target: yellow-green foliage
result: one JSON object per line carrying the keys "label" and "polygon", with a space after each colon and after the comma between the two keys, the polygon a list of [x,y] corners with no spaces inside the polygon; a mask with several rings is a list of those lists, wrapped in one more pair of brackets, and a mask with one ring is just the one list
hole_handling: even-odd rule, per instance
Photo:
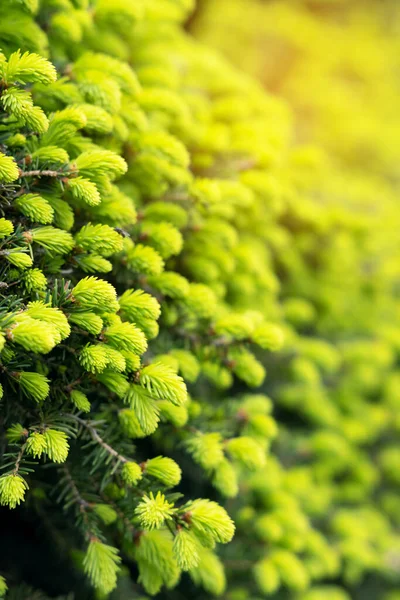
{"label": "yellow-green foliage", "polygon": [[[399,8],[397,2],[306,1],[219,0],[205,3],[192,24],[192,31],[204,42],[217,48],[247,72],[258,78],[265,88],[291,106],[295,127],[291,150],[274,185],[284,200],[274,226],[267,235],[280,278],[283,314],[288,327],[286,349],[292,356],[267,388],[284,411],[280,425],[278,458],[247,480],[248,499],[237,513],[244,539],[256,536],[265,544],[265,552],[252,571],[260,593],[273,596],[279,588],[299,585],[301,564],[311,580],[336,579],[356,589],[354,597],[385,598],[385,577],[389,588],[398,580],[398,568],[393,562],[399,546],[397,510],[399,493],[396,465],[399,461],[397,399],[399,333],[397,300],[399,242],[397,233],[399,217],[396,177],[399,146],[399,113],[394,109],[399,89],[397,76]],[[273,548],[288,549],[302,561],[298,570],[293,562],[287,581],[274,563],[270,553]],[[318,585],[298,598],[349,598],[343,590]],[[239,118],[246,105],[233,99],[224,106]],[[259,190],[271,185],[267,179],[256,181],[252,173],[241,176]],[[366,577],[374,572],[374,582]]]}
{"label": "yellow-green foliage", "polygon": [[[267,49],[298,43],[299,58],[292,72],[275,67],[275,86],[294,108],[184,31],[183,24],[195,7],[191,0],[5,0],[0,7],[0,256],[0,344],[4,469],[0,478],[0,503],[14,510],[11,556],[21,556],[21,569],[0,565],[0,596],[10,587],[16,598],[31,596],[24,580],[43,588],[44,597],[67,592],[77,597],[121,599],[161,593],[179,597],[278,598],[347,600],[350,586],[362,595],[366,579],[382,596],[397,584],[399,551],[398,434],[400,328],[396,327],[400,214],[396,192],[396,117],[390,65],[395,64],[395,40],[389,37],[386,59],[377,60],[382,34],[360,8],[349,9],[347,30],[317,15],[339,11],[338,3],[259,3],[218,0],[210,4],[213,28],[195,20],[195,31],[211,39],[234,19],[245,39],[251,27],[263,33]],[[44,556],[56,556],[64,568],[55,583],[47,575],[60,566],[44,564]],[[26,522],[46,534],[32,547],[26,536]],[[377,107],[390,108],[388,122],[381,127]],[[315,102],[301,118],[312,81]],[[359,104],[345,101],[354,84]],[[369,108],[361,99],[374,89]],[[251,46],[246,43],[245,62],[251,61]],[[356,123],[349,131],[342,119]]]}

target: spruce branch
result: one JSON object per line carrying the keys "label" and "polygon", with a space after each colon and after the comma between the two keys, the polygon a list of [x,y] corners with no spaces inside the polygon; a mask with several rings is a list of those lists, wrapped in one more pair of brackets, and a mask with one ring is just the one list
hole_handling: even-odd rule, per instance
{"label": "spruce branch", "polygon": [[136,539],[140,534],[140,530],[136,528],[128,517],[123,510],[119,507],[117,503],[108,496],[102,492],[101,497],[105,503],[110,505],[115,511],[122,522],[124,523],[125,531],[130,531],[128,532],[132,535],[132,539]]}
{"label": "spruce branch", "polygon": [[130,461],[120,454],[106,442],[103,439],[99,434],[95,427],[89,422],[73,414],[65,414],[66,417],[73,420],[86,429],[90,434],[93,440],[97,443],[110,455],[119,463],[127,463]]}
{"label": "spruce branch", "polygon": [[12,471],[14,475],[17,475],[19,471],[21,463],[22,460],[26,449],[27,444],[26,440],[21,447],[17,455],[14,469]]}
{"label": "spruce branch", "polygon": [[55,178],[60,176],[64,176],[67,174],[65,171],[51,170],[42,170],[38,169],[29,171],[22,171],[20,168],[19,173],[19,177],[21,178],[34,177],[50,177]]}
{"label": "spruce branch", "polygon": [[64,473],[67,484],[71,491],[74,499],[77,505],[79,505],[81,512],[83,512],[88,509],[90,505],[81,495],[76,484],[66,463],[64,463],[60,470]]}

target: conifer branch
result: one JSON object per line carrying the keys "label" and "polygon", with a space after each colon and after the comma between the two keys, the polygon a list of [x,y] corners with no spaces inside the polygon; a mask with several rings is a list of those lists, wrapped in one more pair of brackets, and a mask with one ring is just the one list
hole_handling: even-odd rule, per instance
{"label": "conifer branch", "polygon": [[92,437],[93,440],[95,441],[111,455],[117,462],[121,463],[125,463],[129,462],[128,459],[121,455],[113,448],[106,442],[103,439],[99,434],[93,425],[92,425],[85,420],[75,415],[71,414],[65,414],[66,417],[76,421],[78,423],[83,427],[86,428]]}
{"label": "conifer branch", "polygon": [[111,499],[106,495],[102,493],[102,499],[108,504],[110,504],[117,514],[118,516],[124,524],[125,528],[131,533],[133,539],[135,539],[141,534],[140,530],[135,527],[127,516],[121,508]]}
{"label": "conifer branch", "polygon": [[90,505],[81,495],[75,482],[66,463],[64,463],[61,468],[64,473],[69,487],[72,493],[76,503],[80,506],[81,511],[86,510]]}
{"label": "conifer branch", "polygon": [[79,511],[81,517],[84,530],[84,535],[86,539],[90,540],[96,537],[96,533],[89,519],[89,515],[90,503],[85,500],[81,495],[78,488],[66,463],[62,466],[62,470],[65,476],[67,486],[70,490],[74,501]]}
{"label": "conifer branch", "polygon": [[37,170],[25,171],[20,170],[19,173],[19,177],[21,178],[32,177],[51,177],[55,178],[60,176],[61,175],[66,175],[66,173],[64,172],[59,171],[55,170],[45,170],[35,169]]}
{"label": "conifer branch", "polygon": [[16,475],[17,475],[20,468],[20,465],[27,446],[27,442],[25,440],[25,442],[21,447],[16,458],[15,466],[13,470],[13,474]]}

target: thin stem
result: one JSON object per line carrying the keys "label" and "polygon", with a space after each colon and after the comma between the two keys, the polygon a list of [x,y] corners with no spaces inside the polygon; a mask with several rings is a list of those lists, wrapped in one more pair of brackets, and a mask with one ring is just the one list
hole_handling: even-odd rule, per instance
{"label": "thin stem", "polygon": [[81,495],[75,482],[66,464],[62,466],[63,473],[64,472],[70,488],[76,501],[84,512],[90,505]]}
{"label": "thin stem", "polygon": [[180,191],[176,191],[174,192],[169,192],[164,195],[163,200],[169,202],[167,201],[176,202],[182,202],[187,201],[192,199],[186,191],[178,192]]}
{"label": "thin stem", "polygon": [[72,493],[76,503],[79,507],[79,510],[82,516],[83,523],[85,531],[85,535],[86,539],[90,540],[96,537],[92,527],[89,520],[88,511],[90,508],[90,504],[82,497],[76,484],[73,478],[67,465],[65,463],[61,468],[64,473],[69,487]]}
{"label": "thin stem", "polygon": [[95,441],[102,447],[112,456],[118,461],[124,463],[128,462],[128,459],[121,455],[113,448],[106,442],[102,438],[94,427],[88,422],[75,415],[71,414],[67,414],[66,416],[74,420],[87,429],[91,435],[94,441]]}
{"label": "thin stem", "polygon": [[58,348],[64,348],[69,352],[73,354],[76,354],[77,350],[73,348],[64,344],[58,344]]}
{"label": "thin stem", "polygon": [[26,177],[39,176],[53,177],[57,177],[61,175],[65,175],[66,174],[59,171],[53,170],[40,170],[24,171],[20,170],[19,174],[20,178]]}
{"label": "thin stem", "polygon": [[13,472],[14,476],[15,475],[18,473],[23,455],[24,454],[27,442],[25,442],[21,447],[21,448],[18,454]]}
{"label": "thin stem", "polygon": [[177,533],[172,527],[169,521],[167,519],[165,522],[166,525],[173,537],[176,537]]}
{"label": "thin stem", "polygon": [[82,382],[82,378],[79,378],[77,379],[66,386],[65,389],[67,392],[71,392],[71,391],[74,387],[78,385]]}
{"label": "thin stem", "polygon": [[[8,286],[6,287],[9,288],[19,284],[19,283],[23,280],[19,279],[10,284],[4,284]],[[0,282],[0,286],[1,288],[1,284]]]}

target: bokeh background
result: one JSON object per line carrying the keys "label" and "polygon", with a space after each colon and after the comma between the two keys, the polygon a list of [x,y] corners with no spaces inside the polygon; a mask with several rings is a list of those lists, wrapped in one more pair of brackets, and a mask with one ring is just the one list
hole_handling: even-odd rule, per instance
{"label": "bokeh background", "polygon": [[[325,376],[323,394],[306,360],[322,361],[323,349],[304,344],[306,358],[295,361],[291,376],[296,383],[277,393],[279,403],[303,421],[307,449],[323,462],[329,455],[332,465],[333,502],[345,505],[332,517],[332,501],[323,506],[321,485],[314,490],[299,466],[290,466],[285,486],[301,498],[300,487],[304,487],[303,507],[308,494],[310,502],[305,512],[326,531],[330,530],[342,550],[341,583],[350,597],[359,600],[397,600],[400,596],[398,581],[398,551],[393,543],[389,552],[383,540],[388,522],[395,533],[400,523],[398,482],[400,469],[399,434],[399,408],[400,380],[398,366],[399,338],[399,202],[400,114],[399,110],[400,72],[400,3],[395,0],[202,0],[187,27],[199,39],[222,52],[233,64],[257,79],[273,98],[286,105],[291,125],[288,145],[292,147],[291,173],[302,192],[290,205],[291,219],[284,224],[308,265],[313,262],[315,268],[307,269],[291,251],[292,243],[274,238],[275,248],[279,248],[284,296],[288,297],[289,320],[291,291],[319,307],[319,318],[311,325],[315,335],[324,337],[336,350],[344,368],[339,380]],[[320,587],[303,597],[315,600],[345,597],[328,587]],[[340,412],[342,443],[327,434]],[[386,581],[373,573],[380,563],[393,570]],[[230,111],[239,119],[243,106],[231,102]],[[348,473],[339,466],[342,460],[352,463]],[[273,133],[264,142],[274,147]],[[290,463],[285,449],[280,459]],[[359,451],[366,454],[358,467]],[[276,128],[276,119],[271,120],[271,133]]]}

